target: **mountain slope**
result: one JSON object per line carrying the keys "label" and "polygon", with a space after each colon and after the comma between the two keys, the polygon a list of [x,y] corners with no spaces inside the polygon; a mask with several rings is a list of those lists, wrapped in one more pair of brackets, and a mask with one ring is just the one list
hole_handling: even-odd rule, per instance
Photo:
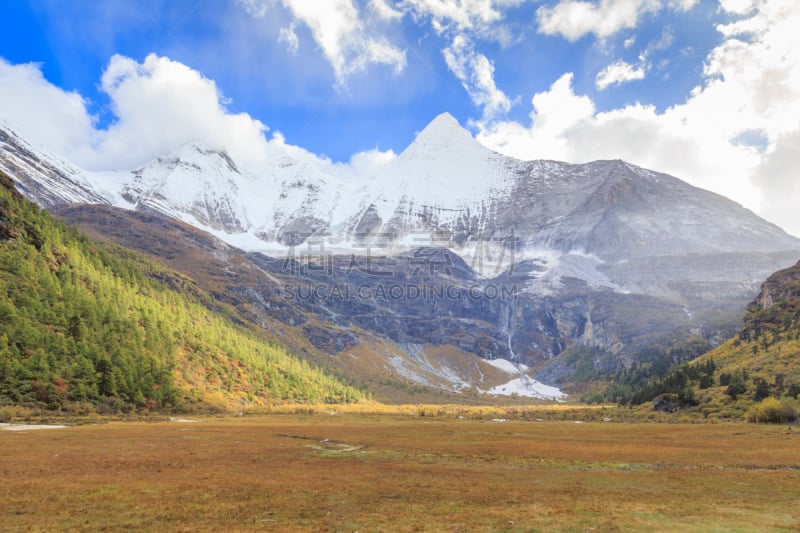
{"label": "mountain slope", "polygon": [[774,273],[763,283],[758,297],[748,306],[739,335],[701,358],[700,362],[713,358],[718,368],[717,376],[745,371],[752,379],[753,384],[748,391],[755,394],[755,381],[764,380],[769,384],[771,395],[781,396],[791,390],[794,398],[800,390],[800,262],[793,266]]}
{"label": "mountain slope", "polygon": [[[765,281],[758,296],[748,307],[739,334],[687,364],[679,365],[663,375],[639,384],[617,399],[637,405],[664,394],[674,395],[683,406],[702,411],[705,416],[740,417],[757,402],[770,398],[784,400],[785,414],[794,410],[793,402],[800,394],[800,262],[792,267],[776,272]],[[616,393],[621,391],[618,383]]]}
{"label": "mountain slope", "polygon": [[231,233],[244,231],[246,222],[233,204],[245,178],[239,172],[235,164],[226,153],[195,145],[188,145],[171,157],[160,158],[133,172],[133,179],[122,188],[122,197],[133,205],[136,210],[164,212],[176,211],[194,215],[200,224]]}
{"label": "mountain slope", "polygon": [[361,393],[316,370],[275,345],[268,344],[252,332],[232,324],[233,312],[226,317],[209,311],[208,298],[190,279],[165,269],[119,248],[97,245],[58,222],[19,195],[8,177],[0,173],[0,368],[0,402],[37,404],[53,408],[71,408],[85,402],[104,410],[170,408],[238,409],[284,401],[345,401],[363,398]]}
{"label": "mountain slope", "polygon": [[46,208],[65,203],[82,203],[107,204],[108,202],[102,195],[94,191],[92,186],[86,179],[82,171],[66,163],[58,161],[35,149],[11,131],[0,125],[0,170],[13,178],[22,194],[29,199]]}
{"label": "mountain slope", "polygon": [[[188,225],[155,213],[134,212],[106,206],[74,205],[54,209],[57,216],[97,240],[113,242],[144,253],[161,263],[188,275],[219,302],[234,306],[242,318],[256,325],[306,359],[348,377],[350,382],[364,384],[381,402],[419,402],[424,397],[437,402],[492,402],[491,398],[478,399],[478,391],[494,390],[505,396],[513,392],[539,397],[541,391],[520,387],[503,389],[508,382],[519,378],[520,369],[500,360],[488,362],[474,355],[486,355],[484,349],[494,345],[495,355],[508,357],[507,338],[475,310],[470,310],[455,301],[420,307],[421,299],[406,303],[381,297],[386,278],[366,276],[362,268],[350,268],[347,258],[336,258],[335,277],[319,270],[319,261],[299,256],[291,260],[244,252]],[[421,272],[410,280],[418,287],[437,288],[436,282],[427,278],[427,268],[411,255],[398,262],[389,258],[375,259],[375,267]],[[309,296],[308,289],[313,287],[322,292],[351,291],[354,295],[360,288],[377,296],[360,302],[342,297],[326,301]],[[475,277],[463,264],[458,267],[456,283],[465,290]],[[439,315],[452,314],[446,327]],[[363,266],[369,259],[359,256],[356,261]]]}

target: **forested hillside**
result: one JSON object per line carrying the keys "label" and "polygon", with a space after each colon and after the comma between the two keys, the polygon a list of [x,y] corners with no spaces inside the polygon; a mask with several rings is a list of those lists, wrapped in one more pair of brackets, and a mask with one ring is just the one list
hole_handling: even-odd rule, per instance
{"label": "forested hillside", "polygon": [[[674,407],[694,408],[703,412],[706,416],[745,417],[754,421],[785,421],[800,416],[800,404],[796,401],[800,395],[800,263],[775,273],[764,282],[759,295],[747,308],[741,329],[738,335],[689,363],[678,364],[667,373],[636,382],[636,386],[624,388],[624,380],[619,377],[607,391],[608,398],[633,405],[641,404],[662,395],[672,395]],[[622,390],[626,393],[613,396]]]}
{"label": "forested hillside", "polygon": [[189,279],[119,247],[97,244],[62,224],[19,195],[8,177],[0,173],[0,403],[36,405],[54,409],[96,409],[102,411],[128,411],[132,409],[236,409],[288,401],[313,402],[341,402],[362,400],[363,394],[258,337],[258,333],[234,324],[235,312],[219,314],[209,310],[209,298]]}

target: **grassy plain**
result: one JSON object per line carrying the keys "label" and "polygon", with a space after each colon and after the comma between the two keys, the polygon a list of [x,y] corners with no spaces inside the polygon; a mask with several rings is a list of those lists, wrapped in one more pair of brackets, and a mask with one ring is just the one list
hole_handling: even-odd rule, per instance
{"label": "grassy plain", "polygon": [[738,424],[673,424],[473,419],[468,417],[383,414],[294,414],[253,417],[208,418],[196,423],[162,422],[115,422],[44,431],[0,432],[0,528],[6,531],[102,530],[195,531],[269,530],[273,531],[700,531],[797,530],[800,526],[800,428]]}

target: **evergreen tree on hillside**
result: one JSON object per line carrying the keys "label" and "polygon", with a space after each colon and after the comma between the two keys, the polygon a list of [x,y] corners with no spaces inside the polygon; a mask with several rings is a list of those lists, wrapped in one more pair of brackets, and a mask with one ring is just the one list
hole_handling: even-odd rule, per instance
{"label": "evergreen tree on hillside", "polygon": [[210,298],[200,292],[188,278],[166,270],[130,252],[117,247],[97,245],[18,195],[10,179],[0,173],[0,403],[23,403],[59,409],[74,403],[88,403],[117,410],[171,408],[197,403],[219,407],[263,404],[284,401],[327,402],[355,401],[363,398],[362,393],[349,387],[231,322],[229,318],[211,312],[202,300]]}

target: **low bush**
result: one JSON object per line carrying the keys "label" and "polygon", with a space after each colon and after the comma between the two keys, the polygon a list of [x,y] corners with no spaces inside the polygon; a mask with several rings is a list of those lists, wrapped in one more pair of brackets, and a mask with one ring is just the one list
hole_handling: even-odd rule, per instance
{"label": "low bush", "polygon": [[750,407],[746,412],[745,417],[748,422],[755,423],[785,423],[795,421],[798,417],[798,413],[796,407],[786,400],[782,401],[772,397],[769,397]]}

